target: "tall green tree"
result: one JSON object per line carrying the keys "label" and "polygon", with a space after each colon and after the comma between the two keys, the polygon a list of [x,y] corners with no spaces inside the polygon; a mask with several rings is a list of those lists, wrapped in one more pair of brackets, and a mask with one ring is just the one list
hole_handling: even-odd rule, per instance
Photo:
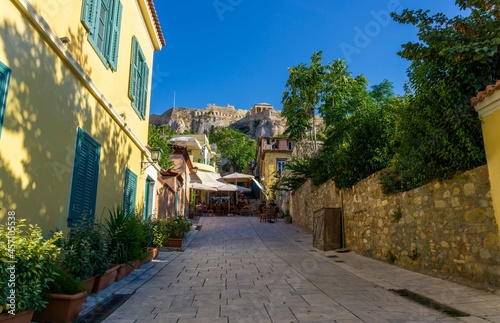
{"label": "tall green tree", "polygon": [[256,147],[256,141],[250,138],[245,134],[231,128],[226,128],[214,129],[212,128],[209,134],[209,139],[211,143],[215,143],[219,152],[220,152],[222,157],[228,158],[232,166],[235,167],[236,171],[243,171],[247,169],[249,163],[255,159]]}
{"label": "tall green tree", "polygon": [[282,114],[287,120],[287,127],[285,134],[290,138],[298,141],[306,137],[308,133],[313,141],[315,150],[317,149],[316,136],[317,136],[315,119],[316,113],[322,103],[322,97],[325,68],[322,64],[322,51],[313,53],[309,66],[302,64],[289,68],[289,77],[286,84],[286,89],[283,95],[282,103],[283,105]]}
{"label": "tall green tree", "polygon": [[[305,95],[288,96],[289,102],[295,102],[294,108],[301,107],[309,105],[300,103],[302,99],[310,97],[306,93],[313,93],[315,97],[315,108],[325,121],[325,138],[324,143],[317,155],[299,160],[295,160],[285,166],[287,171],[277,184],[283,189],[293,189],[304,182],[304,174],[310,177],[317,186],[332,178],[338,187],[346,187],[351,186],[361,179],[375,172],[388,166],[393,155],[396,135],[397,106],[403,100],[394,96],[391,82],[385,81],[369,90],[368,81],[362,74],[353,78],[344,60],[336,60],[325,65],[321,65],[321,56],[316,52],[311,60],[311,67],[307,68],[300,64],[297,70],[303,71],[303,79],[310,80],[308,76],[313,66],[318,73],[314,73],[315,77],[322,76],[318,81],[314,77],[313,90],[307,88],[307,82],[300,83],[303,87],[300,92]],[[305,130],[294,126],[309,119],[291,115],[292,123],[287,118],[288,134],[299,130],[299,134]]]}
{"label": "tall green tree", "polygon": [[446,178],[459,172],[476,167],[484,163],[485,159],[480,121],[469,103],[470,98],[500,77],[500,13],[497,1],[457,0],[456,5],[463,10],[467,9],[466,15],[449,18],[440,13],[432,15],[427,11],[419,10],[405,10],[400,14],[391,14],[398,23],[415,25],[418,29],[419,41],[404,44],[398,54],[410,61],[408,89],[410,93],[408,104],[400,112],[401,118],[399,126],[400,134],[400,144],[394,159],[394,165],[391,177],[399,181],[396,185],[401,191],[413,188],[435,179]]}
{"label": "tall green tree", "polygon": [[167,170],[173,166],[173,164],[168,155],[174,151],[168,146],[168,140],[174,135],[175,131],[171,129],[166,125],[154,125],[150,124],[148,130],[148,145],[153,148],[159,148],[163,151],[160,156],[160,160],[157,162],[162,169]]}

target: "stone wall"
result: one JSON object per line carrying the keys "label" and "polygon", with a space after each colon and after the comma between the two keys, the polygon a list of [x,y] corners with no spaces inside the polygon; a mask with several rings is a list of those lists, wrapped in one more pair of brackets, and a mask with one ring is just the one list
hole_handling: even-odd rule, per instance
{"label": "stone wall", "polygon": [[498,226],[495,219],[491,198],[487,167],[482,166],[442,182],[434,182],[411,191],[387,196],[382,193],[379,183],[380,173],[369,176],[350,189],[337,190],[333,182],[329,182],[317,187],[308,182],[291,194],[291,210],[293,222],[312,232],[312,212],[322,207],[344,207],[344,219],[346,247],[358,253],[381,260],[390,262],[405,268],[483,288],[500,287],[500,250]]}

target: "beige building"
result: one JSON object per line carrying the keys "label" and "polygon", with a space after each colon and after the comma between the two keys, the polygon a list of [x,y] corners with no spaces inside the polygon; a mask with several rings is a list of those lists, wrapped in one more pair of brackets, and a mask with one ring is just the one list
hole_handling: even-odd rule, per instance
{"label": "beige building", "polygon": [[492,201],[494,206],[496,222],[500,223],[500,143],[499,139],[500,119],[500,80],[498,80],[495,85],[488,86],[486,90],[479,93],[476,97],[471,100],[471,103],[475,108],[481,118],[484,143],[490,180]]}
{"label": "beige building", "polygon": [[85,215],[97,219],[107,215],[109,210],[120,205],[130,211],[144,209],[144,216],[152,209],[154,184],[158,168],[151,160],[150,151],[146,148],[149,116],[149,103],[152,75],[153,53],[160,50],[165,43],[153,3],[149,0],[83,0],[61,1],[29,0],[8,0],[2,2],[0,13],[0,181],[0,222],[12,210],[18,218],[27,218],[30,223],[38,223],[46,232],[58,228],[64,230]]}
{"label": "beige building", "polygon": [[264,187],[265,191],[269,194],[271,199],[274,199],[275,197],[271,190],[272,185],[276,182],[276,177],[282,174],[285,165],[291,158],[295,142],[286,138],[274,137],[260,137],[258,141],[256,163],[254,170],[254,175],[257,177]]}

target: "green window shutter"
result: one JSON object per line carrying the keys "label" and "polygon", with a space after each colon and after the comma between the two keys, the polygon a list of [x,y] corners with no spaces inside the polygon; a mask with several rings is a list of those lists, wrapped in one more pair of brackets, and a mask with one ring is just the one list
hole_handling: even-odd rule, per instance
{"label": "green window shutter", "polygon": [[135,36],[134,35],[132,43],[132,51],[129,86],[129,96],[132,101],[132,105],[141,119],[145,119],[146,113],[146,108],[148,89],[149,68],[146,63],[146,58]]}
{"label": "green window shutter", "polygon": [[131,64],[130,70],[129,89],[129,96],[132,101],[132,106],[136,108],[136,79],[138,75],[137,70],[138,72],[138,66],[139,62],[138,51],[139,45],[135,36],[134,36],[132,40]]}
{"label": "green window shutter", "polygon": [[111,21],[110,23],[111,29],[110,27],[109,48],[107,55],[107,59],[111,67],[115,72],[117,69],[117,64],[119,45],[119,41],[121,22],[122,12],[123,6],[119,0],[115,0],[114,3]]}
{"label": "green window shutter", "polygon": [[11,71],[11,69],[9,68],[1,62],[0,63],[0,136],[2,131],[6,104],[7,94],[9,86]]}
{"label": "green window shutter", "polygon": [[136,191],[137,183],[137,175],[133,173],[130,169],[127,168],[125,174],[124,188],[123,203],[123,209],[126,214],[135,212]]}
{"label": "green window shutter", "polygon": [[79,128],[77,135],[77,140],[73,170],[73,177],[71,186],[70,203],[68,218],[68,225],[69,227],[81,220],[83,213],[90,219],[94,218],[99,168],[100,158],[100,144],[89,135]]}
{"label": "green window shutter", "polygon": [[91,34],[94,32],[97,7],[99,0],[84,0],[82,6],[81,20],[83,24],[86,28]]}
{"label": "green window shutter", "polygon": [[146,111],[148,92],[148,82],[149,68],[146,63],[145,61],[143,64],[142,82],[141,87],[142,100],[141,105],[141,117],[144,119],[146,115]]}

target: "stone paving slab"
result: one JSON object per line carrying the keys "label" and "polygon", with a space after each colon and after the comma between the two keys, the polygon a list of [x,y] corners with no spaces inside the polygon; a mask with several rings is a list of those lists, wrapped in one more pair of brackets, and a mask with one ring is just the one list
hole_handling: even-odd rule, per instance
{"label": "stone paving slab", "polygon": [[[165,255],[166,263],[140,281],[140,286],[131,287],[121,286],[135,291],[133,296],[104,321],[109,322],[320,322],[500,322],[500,296],[406,270],[352,253],[323,252],[312,248],[312,236],[299,227],[285,224],[281,221],[273,224],[260,222],[255,217],[212,217],[199,219],[204,228],[191,236],[190,243],[184,252]],[[469,317],[453,318],[387,291],[391,289],[407,289],[442,302],[473,315]]]}

